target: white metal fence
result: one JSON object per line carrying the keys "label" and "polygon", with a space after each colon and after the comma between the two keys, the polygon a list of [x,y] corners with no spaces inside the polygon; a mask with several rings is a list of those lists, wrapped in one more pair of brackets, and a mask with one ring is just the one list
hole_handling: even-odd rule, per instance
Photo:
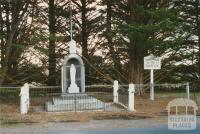
{"label": "white metal fence", "polygon": [[[197,102],[199,99],[199,89],[196,94],[192,92],[197,90],[195,89],[194,91],[194,88],[191,93],[189,83],[167,84],[169,83],[160,84],[156,84],[152,85],[148,84],[137,84],[121,85],[117,82],[119,81],[114,81],[113,85],[87,85],[86,88],[86,94],[95,98],[96,98],[102,102],[106,103],[108,105],[105,105],[104,110],[116,111],[120,109],[114,105],[116,104],[130,111],[134,111],[135,109],[135,94],[138,95],[147,96],[147,99],[151,99],[152,94],[154,99],[158,99],[166,97],[175,98],[190,98],[194,99],[195,98]],[[23,86],[21,89],[21,94],[20,91],[20,87],[0,87],[0,103],[11,102],[13,99],[13,103],[16,103],[17,105],[21,104],[21,113],[26,113],[28,110],[25,109],[36,108],[43,107],[43,111],[45,111],[45,104],[46,102],[51,100],[56,97],[58,97],[62,95],[60,86],[54,87],[31,87]],[[151,86],[154,86],[154,94],[150,93],[150,90]],[[25,88],[28,88],[27,92],[23,92]],[[18,100],[20,100],[19,95],[21,96],[21,101]],[[74,103],[79,105],[77,102]],[[31,93],[26,93],[29,91]],[[78,94],[74,95],[78,96]],[[91,101],[95,101],[93,100],[91,99]],[[76,101],[76,97],[75,98]]]}

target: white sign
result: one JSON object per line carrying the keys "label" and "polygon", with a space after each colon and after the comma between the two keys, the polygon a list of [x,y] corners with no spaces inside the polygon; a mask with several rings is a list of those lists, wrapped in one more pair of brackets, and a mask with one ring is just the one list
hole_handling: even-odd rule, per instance
{"label": "white sign", "polygon": [[156,70],[161,69],[161,58],[159,57],[155,57],[154,55],[151,55],[144,57],[144,69],[148,70],[152,70],[152,69]]}

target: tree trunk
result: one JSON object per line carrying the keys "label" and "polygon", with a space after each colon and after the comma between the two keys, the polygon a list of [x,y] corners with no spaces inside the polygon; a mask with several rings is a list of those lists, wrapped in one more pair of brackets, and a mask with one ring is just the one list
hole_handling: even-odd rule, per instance
{"label": "tree trunk", "polygon": [[[2,85],[7,78],[8,76],[9,61],[11,49],[11,46],[13,42],[14,35],[16,31],[17,25],[17,16],[16,12],[12,14],[12,19],[13,19],[11,23],[10,21],[10,17],[9,19],[10,14],[10,10],[9,3],[6,3],[6,7],[5,5],[6,11],[6,33],[7,31],[6,36],[7,34],[6,38],[5,51],[4,53],[3,51],[4,55],[2,70],[0,80],[0,85]],[[13,6],[14,6],[15,2],[12,2]]]}
{"label": "tree trunk", "polygon": [[[121,69],[120,60],[117,55],[113,42],[112,37],[112,27],[111,29],[112,22],[111,24],[112,19],[111,21],[112,15],[112,0],[106,0],[107,9],[106,13],[107,11],[107,15],[106,20],[107,21],[106,28],[107,28],[106,35],[107,42],[109,50],[111,57],[111,61],[112,59],[114,69],[118,71],[119,72],[121,72]],[[120,81],[120,77],[118,73],[116,73],[116,78],[114,78]]]}
{"label": "tree trunk", "polygon": [[[1,63],[1,67],[3,67],[5,52],[5,43],[3,38],[1,38],[0,42],[2,43],[0,45],[1,49],[0,47],[1,51],[1,57],[0,58],[1,60],[0,65]],[[3,15],[2,8],[0,5],[0,34],[1,32],[0,36],[2,33],[2,36],[4,32],[3,31],[4,24],[3,19]]]}
{"label": "tree trunk", "polygon": [[55,9],[54,0],[49,0],[49,34],[50,32],[49,41],[49,69],[48,84],[50,86],[55,86],[56,84],[56,62],[55,47],[55,43],[56,39],[55,35],[56,31],[55,24],[56,24],[55,15]]}
{"label": "tree trunk", "polygon": [[[82,4],[81,8],[82,18],[82,29],[81,33],[82,39],[82,56],[84,57],[89,61],[91,60],[89,60],[88,45],[88,40],[87,42],[88,38],[87,27],[86,12],[87,14],[86,5],[86,0],[81,0],[81,4]],[[85,65],[85,71],[86,77],[89,76],[89,67],[86,63]],[[90,84],[88,79],[86,79],[86,84]]]}
{"label": "tree trunk", "polygon": [[129,82],[132,82],[136,84],[143,84],[143,70],[144,72],[143,65],[144,51],[144,47],[145,43],[140,40],[145,40],[145,39],[141,37],[143,36],[139,36],[135,34],[132,34],[133,37],[130,37],[129,54],[130,57],[129,62]]}
{"label": "tree trunk", "polygon": [[107,4],[107,18],[106,19],[107,23],[106,27],[107,27],[106,37],[108,42],[108,45],[110,50],[111,56],[114,62],[114,48],[112,43],[111,28],[111,13],[112,15],[111,11],[112,13],[111,8],[111,0],[106,0]]}
{"label": "tree trunk", "polygon": [[[129,35],[130,43],[128,47],[129,49],[129,82],[132,83],[139,84],[143,84],[143,66],[144,48],[144,40],[143,35],[137,35],[140,33],[132,33]],[[128,6],[130,18],[128,21],[128,24],[134,24],[138,21],[134,12],[135,7],[136,9],[137,0],[128,0]]]}
{"label": "tree trunk", "polygon": [[197,26],[196,31],[197,29],[198,43],[198,48],[199,46],[198,55],[198,71],[199,73],[198,72],[199,78],[200,80],[200,25],[199,12],[199,7],[198,6],[200,5],[200,1],[198,0],[196,0],[196,20]]}

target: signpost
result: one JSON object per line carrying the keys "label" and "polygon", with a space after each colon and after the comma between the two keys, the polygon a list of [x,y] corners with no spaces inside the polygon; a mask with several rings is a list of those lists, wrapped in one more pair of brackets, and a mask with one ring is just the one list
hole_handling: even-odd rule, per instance
{"label": "signpost", "polygon": [[151,55],[144,57],[144,69],[146,70],[150,70],[150,86],[151,84],[150,93],[150,99],[153,100],[154,100],[154,70],[158,70],[161,69],[161,58],[159,57],[155,57],[152,53]]}

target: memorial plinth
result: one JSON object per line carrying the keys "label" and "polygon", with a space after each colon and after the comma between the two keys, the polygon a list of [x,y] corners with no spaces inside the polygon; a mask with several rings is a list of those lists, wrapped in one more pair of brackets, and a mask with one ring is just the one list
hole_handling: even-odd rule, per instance
{"label": "memorial plinth", "polygon": [[53,101],[51,102],[47,102],[46,105],[46,110],[50,112],[63,111],[77,111],[94,110],[104,110],[106,104],[103,102],[93,97],[86,94],[67,94],[57,98],[53,98]]}

